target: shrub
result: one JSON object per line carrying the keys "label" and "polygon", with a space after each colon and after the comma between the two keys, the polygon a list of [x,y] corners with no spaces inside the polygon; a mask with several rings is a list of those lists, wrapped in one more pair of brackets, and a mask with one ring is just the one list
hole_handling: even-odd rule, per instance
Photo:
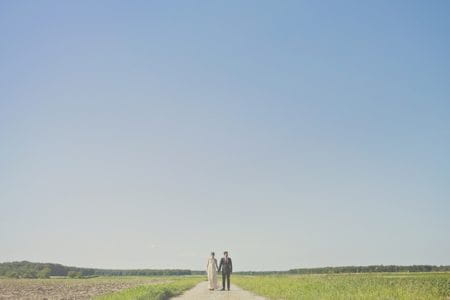
{"label": "shrub", "polygon": [[81,278],[81,273],[77,271],[69,271],[67,275],[68,277],[73,278]]}

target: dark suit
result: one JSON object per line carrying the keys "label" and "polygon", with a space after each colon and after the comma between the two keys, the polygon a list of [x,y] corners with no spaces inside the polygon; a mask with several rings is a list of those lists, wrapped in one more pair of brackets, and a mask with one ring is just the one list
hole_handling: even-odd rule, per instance
{"label": "dark suit", "polygon": [[221,258],[219,266],[219,272],[222,271],[222,285],[224,290],[225,288],[225,281],[227,281],[227,285],[228,291],[230,288],[230,276],[232,272],[232,261],[230,257],[226,258],[225,257]]}

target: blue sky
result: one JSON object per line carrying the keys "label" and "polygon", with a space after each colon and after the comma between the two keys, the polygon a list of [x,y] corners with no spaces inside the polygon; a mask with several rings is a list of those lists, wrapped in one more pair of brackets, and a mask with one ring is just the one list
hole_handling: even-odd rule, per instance
{"label": "blue sky", "polygon": [[450,264],[450,158],[450,2],[446,1],[199,1],[1,1],[0,12],[0,261],[21,260],[57,262],[70,265],[115,268],[157,268],[176,267],[202,269],[209,251],[229,250],[238,270],[266,270],[335,265],[400,264]]}

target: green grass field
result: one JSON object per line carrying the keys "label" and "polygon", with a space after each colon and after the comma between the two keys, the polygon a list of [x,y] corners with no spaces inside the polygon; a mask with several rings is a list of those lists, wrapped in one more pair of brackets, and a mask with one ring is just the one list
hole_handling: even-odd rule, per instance
{"label": "green grass field", "polygon": [[242,288],[272,299],[369,299],[450,299],[450,273],[368,273],[364,274],[341,274],[319,275],[291,275],[269,276],[233,276],[233,282]]}
{"label": "green grass field", "polygon": [[151,300],[155,299],[160,300],[167,299],[174,296],[178,295],[191,288],[201,281],[205,280],[205,276],[188,276],[184,277],[175,277],[167,278],[167,282],[148,285],[144,285],[124,290],[114,293],[112,293],[96,297],[95,300],[118,300],[122,299],[127,300],[127,299],[140,300]]}

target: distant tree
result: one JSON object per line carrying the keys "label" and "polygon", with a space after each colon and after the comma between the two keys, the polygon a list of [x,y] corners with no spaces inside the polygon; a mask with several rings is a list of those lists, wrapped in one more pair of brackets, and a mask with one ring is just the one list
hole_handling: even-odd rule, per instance
{"label": "distant tree", "polygon": [[81,277],[81,273],[79,271],[75,271],[71,270],[73,271],[69,271],[67,274],[68,277],[73,278],[79,278]]}
{"label": "distant tree", "polygon": [[20,276],[18,272],[14,271],[8,271],[7,273],[6,271],[4,275],[10,278],[20,278]]}
{"label": "distant tree", "polygon": [[37,277],[40,278],[50,278],[50,275],[51,271],[50,267],[44,267],[44,268],[37,272]]}
{"label": "distant tree", "polygon": [[37,278],[37,271],[31,269],[27,269],[22,272],[22,276],[20,277],[27,278]]}

